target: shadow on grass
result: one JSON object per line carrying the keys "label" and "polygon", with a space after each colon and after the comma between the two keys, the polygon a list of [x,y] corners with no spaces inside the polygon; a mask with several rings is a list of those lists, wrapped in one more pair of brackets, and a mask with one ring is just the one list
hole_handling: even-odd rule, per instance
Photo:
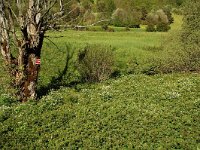
{"label": "shadow on grass", "polygon": [[52,77],[51,81],[47,85],[40,87],[37,91],[37,99],[39,99],[44,96],[48,95],[51,90],[57,90],[61,88],[59,87],[72,87],[76,85],[81,82],[75,81],[68,83],[67,83],[63,81],[65,76],[66,76],[69,70],[70,62],[72,59],[74,55],[74,51],[71,51],[69,47],[67,45],[66,47],[67,51],[66,56],[65,66],[63,70],[61,71],[57,77]]}

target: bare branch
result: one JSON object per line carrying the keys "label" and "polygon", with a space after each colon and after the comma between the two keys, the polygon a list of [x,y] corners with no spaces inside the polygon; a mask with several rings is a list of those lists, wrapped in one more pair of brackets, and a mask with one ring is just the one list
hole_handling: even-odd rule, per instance
{"label": "bare branch", "polygon": [[10,4],[11,3],[7,3],[9,10],[10,8],[11,13],[15,18],[18,23],[18,18],[16,14],[13,10]]}
{"label": "bare branch", "polygon": [[60,12],[63,12],[64,11],[63,0],[60,0]]}
{"label": "bare branch", "polygon": [[108,22],[112,20],[110,19],[103,19],[105,20],[100,20],[90,25],[87,26],[94,26],[99,23],[104,22]]}
{"label": "bare branch", "polygon": [[41,18],[43,18],[48,15],[49,11],[54,7],[57,1],[58,0],[54,0],[54,2],[50,5],[52,6],[48,6],[48,7],[44,13],[43,14]]}
{"label": "bare branch", "polygon": [[19,16],[19,18],[17,19],[19,23],[21,28],[25,27],[24,26],[24,21],[22,13],[22,5],[21,0],[17,0],[17,5]]}
{"label": "bare branch", "polygon": [[9,35],[8,20],[6,18],[4,0],[0,0],[0,36],[1,34],[0,41],[0,46],[1,52],[8,66],[9,65],[11,64],[10,44]]}
{"label": "bare branch", "polygon": [[60,51],[59,47],[49,38],[46,36],[44,37],[49,41]]}
{"label": "bare branch", "polygon": [[10,24],[10,28],[12,32],[15,44],[17,45],[18,43],[18,37],[17,37],[14,23],[12,15],[12,12],[11,7],[8,7],[9,18],[10,22],[9,20]]}

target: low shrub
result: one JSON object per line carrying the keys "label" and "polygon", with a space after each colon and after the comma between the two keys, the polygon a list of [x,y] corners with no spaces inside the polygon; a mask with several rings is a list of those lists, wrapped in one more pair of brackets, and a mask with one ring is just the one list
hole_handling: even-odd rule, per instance
{"label": "low shrub", "polygon": [[173,14],[179,15],[183,15],[183,10],[182,10],[179,8],[173,8],[172,11]]}
{"label": "low shrub", "polygon": [[109,32],[115,32],[114,28],[109,27],[107,30]]}
{"label": "low shrub", "polygon": [[191,0],[185,4],[184,11],[184,15],[182,28],[181,32],[173,34],[171,32],[171,36],[164,42],[164,50],[161,54],[161,61],[159,68],[161,71],[165,73],[185,71],[192,71],[199,72],[200,70],[200,46],[199,42],[200,32],[200,25],[196,23],[200,21],[200,12],[198,11],[200,7],[200,2],[195,1]]}
{"label": "low shrub", "polygon": [[146,31],[149,32],[155,32],[156,30],[155,26],[150,24],[148,26],[147,24]]}
{"label": "low shrub", "polygon": [[117,27],[125,27],[127,26],[131,28],[140,28],[141,21],[142,15],[140,11],[136,10],[136,9],[131,11],[120,8],[118,8],[113,12],[112,17],[112,24]]}
{"label": "low shrub", "polygon": [[17,99],[13,96],[10,94],[1,94],[0,97],[0,107],[5,106],[10,106],[15,104],[18,103]]}
{"label": "low shrub", "polygon": [[158,23],[156,27],[156,31],[161,32],[167,32],[170,28],[169,24],[162,23]]}
{"label": "low shrub", "polygon": [[151,63],[147,63],[149,64],[145,64],[142,68],[141,72],[146,75],[155,75],[159,73],[158,66],[157,64]]}
{"label": "low shrub", "polygon": [[130,31],[130,29],[127,25],[125,28],[125,31]]}
{"label": "low shrub", "polygon": [[164,48],[160,51],[157,51],[157,54],[159,55],[155,55],[154,62],[157,66],[157,70],[162,73],[167,73],[182,72],[199,71],[200,69],[200,60],[198,59],[200,56],[198,52],[199,51],[192,51],[188,52],[183,45],[180,40],[180,33],[176,33],[172,34],[171,32],[171,34],[165,41],[162,47]]}
{"label": "low shrub", "polygon": [[107,24],[103,24],[101,27],[104,31],[108,30],[108,25]]}
{"label": "low shrub", "polygon": [[113,71],[114,59],[114,55],[113,50],[115,50],[111,47],[104,46],[98,45],[88,45],[83,49],[85,50],[80,51],[78,55],[78,65],[77,67],[80,73],[82,80],[92,82],[99,82],[105,80],[109,78]]}

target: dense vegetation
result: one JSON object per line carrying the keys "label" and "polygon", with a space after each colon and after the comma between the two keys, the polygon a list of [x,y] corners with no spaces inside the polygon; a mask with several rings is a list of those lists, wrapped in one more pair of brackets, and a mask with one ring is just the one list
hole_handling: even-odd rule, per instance
{"label": "dense vegetation", "polygon": [[10,149],[14,148],[21,149],[33,149],[37,148],[44,149],[60,149],[64,148],[77,149],[159,149],[195,149],[198,147],[200,130],[199,123],[200,91],[200,76],[197,74],[174,74],[172,75],[159,75],[151,77],[143,75],[131,75],[122,77],[115,80],[110,80],[106,82],[94,85],[80,85],[73,88],[61,88],[57,91],[52,91],[38,102],[31,102],[21,105],[13,106],[7,105],[1,106],[1,126],[0,130],[1,136],[0,144],[2,148]]}
{"label": "dense vegetation", "polygon": [[[185,8],[185,16],[173,15],[174,20],[168,33],[164,32],[146,32],[146,25],[141,25],[141,28],[114,27],[110,24],[105,29],[100,26],[89,27],[87,31],[80,31],[68,30],[60,32],[56,31],[48,31],[43,48],[41,63],[41,70],[38,83],[38,101],[31,101],[22,104],[18,102],[12,93],[15,93],[8,86],[9,79],[5,73],[6,71],[4,67],[0,65],[0,149],[200,149],[200,117],[200,95],[199,54],[199,5],[198,1],[192,0],[197,5],[192,5],[192,3],[186,3]],[[107,2],[112,6],[113,10],[117,9],[117,1],[98,1],[88,1],[93,4]],[[175,1],[171,6],[181,5],[182,1]],[[164,3],[170,4],[167,0],[159,4],[159,8],[166,5]],[[109,28],[113,28],[114,32],[106,32]],[[146,3],[140,4],[141,1],[136,1],[139,7]],[[155,0],[148,3],[153,7]],[[91,7],[92,10],[99,11],[99,9]],[[88,0],[85,0],[85,8],[87,5]],[[151,13],[156,14],[158,9]],[[182,28],[181,28],[183,18],[184,23]],[[155,29],[157,29],[157,24],[154,25]],[[106,74],[101,74],[104,70]],[[106,62],[107,66],[103,63]]]}

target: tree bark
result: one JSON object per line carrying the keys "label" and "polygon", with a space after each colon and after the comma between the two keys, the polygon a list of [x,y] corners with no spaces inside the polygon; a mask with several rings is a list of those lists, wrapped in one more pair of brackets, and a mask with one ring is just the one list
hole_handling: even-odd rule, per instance
{"label": "tree bark", "polygon": [[[36,94],[36,88],[39,70],[40,68],[40,57],[43,39],[44,36],[42,35],[38,35],[40,40],[39,43],[34,43],[34,41],[31,37],[28,41],[26,41],[27,44],[24,49],[22,46],[21,50],[22,52],[20,57],[19,55],[19,61],[21,58],[23,62],[21,67],[22,69],[17,71],[16,78],[16,85],[18,86],[20,99],[23,102],[27,101],[29,99],[35,99],[37,95]],[[36,44],[34,47],[33,44]],[[35,37],[37,37],[36,35]]]}
{"label": "tree bark", "polygon": [[20,96],[20,100],[23,102],[27,101],[27,99],[36,99],[36,91],[38,75],[40,67],[40,58],[41,52],[44,36],[44,31],[42,31],[39,21],[40,21],[40,13],[35,12],[35,4],[33,0],[29,0],[29,7],[28,12],[29,24],[22,30],[24,39],[23,38],[23,43],[21,46],[19,58],[18,57],[19,68],[23,68],[22,69],[21,71],[20,69],[16,75],[16,79],[18,78],[21,80],[17,80],[17,84],[19,87]]}
{"label": "tree bark", "polygon": [[0,47],[2,55],[6,64],[6,65],[10,65],[11,63],[10,48],[9,32],[8,24],[8,20],[6,19],[6,15],[4,9],[5,11],[5,7],[3,1],[4,0],[0,0],[0,40],[1,42],[0,45],[1,43]]}
{"label": "tree bark", "polygon": [[[21,79],[22,77],[21,83],[19,88],[20,96],[20,100],[23,102],[27,101],[27,99],[35,99],[36,97],[36,88],[38,76],[40,66],[36,64],[36,61],[39,57],[34,53],[29,53],[26,58],[27,63],[24,68],[24,74],[20,74],[22,75]],[[39,48],[38,51],[40,51]]]}
{"label": "tree bark", "polygon": [[40,4],[36,4],[34,0],[29,0],[29,5],[27,12],[27,18],[23,18],[22,13],[21,4],[20,0],[16,1],[19,9],[19,21],[23,39],[18,40],[15,33],[11,36],[15,38],[16,47],[18,47],[18,59],[14,58],[11,53],[10,42],[11,37],[10,33],[12,28],[14,29],[14,25],[12,15],[11,13],[9,14],[10,18],[7,18],[5,9],[6,9],[4,0],[0,0],[0,47],[2,55],[5,61],[5,63],[9,71],[10,75],[13,80],[12,84],[18,89],[17,96],[19,97],[20,101],[24,102],[30,99],[36,99],[36,92],[38,75],[40,67],[40,56],[44,38],[45,30],[43,26],[40,11],[38,5]]}

